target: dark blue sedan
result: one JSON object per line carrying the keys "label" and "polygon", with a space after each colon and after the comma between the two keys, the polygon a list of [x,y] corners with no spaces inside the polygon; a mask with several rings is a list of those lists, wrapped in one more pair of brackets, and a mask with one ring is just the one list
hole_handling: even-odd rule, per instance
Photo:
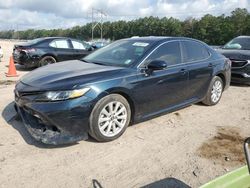
{"label": "dark blue sedan", "polygon": [[129,124],[146,120],[159,115],[182,108],[194,103],[202,102],[207,105],[214,105],[218,103],[224,90],[229,87],[231,61],[216,52],[204,43],[194,39],[178,37],[140,37],[120,40],[100,49],[81,60],[74,60],[46,66],[33,71],[22,78],[15,88],[15,98],[16,108],[28,130],[35,139],[48,144],[62,144],[75,142],[85,139],[90,135],[98,141],[111,141],[122,135]]}

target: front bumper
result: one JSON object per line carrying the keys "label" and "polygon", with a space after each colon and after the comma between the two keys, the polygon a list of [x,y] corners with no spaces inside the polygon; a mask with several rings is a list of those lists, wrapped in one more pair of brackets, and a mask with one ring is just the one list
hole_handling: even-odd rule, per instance
{"label": "front bumper", "polygon": [[235,83],[250,84],[250,61],[248,61],[248,63],[241,67],[232,67],[231,74],[232,72],[231,81]]}
{"label": "front bumper", "polygon": [[46,144],[51,144],[55,145],[64,144],[74,143],[78,141],[88,139],[89,123],[89,118],[93,104],[91,99],[84,96],[76,99],[54,102],[32,102],[32,100],[28,100],[29,96],[24,97],[15,97],[16,108],[21,117],[24,124],[31,136],[37,140]]}

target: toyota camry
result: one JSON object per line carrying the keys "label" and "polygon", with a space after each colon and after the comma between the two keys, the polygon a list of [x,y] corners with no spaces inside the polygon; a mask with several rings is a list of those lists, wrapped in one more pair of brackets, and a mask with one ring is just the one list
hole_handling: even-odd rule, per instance
{"label": "toyota camry", "polygon": [[37,69],[22,77],[15,87],[15,106],[26,128],[35,139],[47,144],[59,144],[72,143],[87,139],[89,135],[101,142],[110,141],[116,139],[122,135],[128,126],[168,112],[180,109],[194,103],[202,102],[207,105],[215,105],[220,101],[223,91],[229,87],[231,61],[215,51],[203,42],[193,39],[181,37],[135,37],[116,41],[100,49],[80,60],[74,60],[48,65]]}

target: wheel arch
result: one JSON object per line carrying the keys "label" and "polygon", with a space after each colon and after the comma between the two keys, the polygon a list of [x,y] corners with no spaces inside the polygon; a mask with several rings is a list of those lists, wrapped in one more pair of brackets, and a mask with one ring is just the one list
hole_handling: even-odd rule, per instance
{"label": "wheel arch", "polygon": [[48,53],[43,55],[40,57],[40,60],[45,57],[48,56],[49,56],[53,57],[56,61],[57,63],[58,61],[58,60],[55,54]]}
{"label": "wheel arch", "polygon": [[131,113],[131,118],[130,122],[133,122],[134,121],[134,117],[135,107],[134,102],[131,98],[127,93],[120,91],[115,92],[110,94],[118,94],[124,97],[128,102],[130,107]]}
{"label": "wheel arch", "polygon": [[134,121],[135,109],[135,103],[128,91],[124,88],[113,88],[112,90],[108,90],[104,92],[100,95],[99,95],[98,99],[99,97],[98,101],[99,100],[104,97],[111,94],[118,94],[125,98],[128,102],[130,107],[131,113],[131,118],[130,123]]}

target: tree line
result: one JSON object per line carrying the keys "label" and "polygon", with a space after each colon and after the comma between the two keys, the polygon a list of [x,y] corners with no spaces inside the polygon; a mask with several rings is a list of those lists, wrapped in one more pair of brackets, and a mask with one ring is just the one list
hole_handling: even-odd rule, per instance
{"label": "tree line", "polygon": [[[151,16],[129,21],[103,22],[103,38],[114,40],[136,36],[182,36],[195,38],[203,41],[209,44],[218,45],[224,44],[233,38],[240,35],[250,35],[250,15],[247,9],[236,8],[229,16],[223,14],[219,16],[215,16],[208,14],[199,19],[197,19],[190,17],[183,21],[172,17],[168,18],[166,17],[160,18]],[[22,31],[6,30],[8,31],[0,31],[0,38],[9,39],[32,39],[42,37],[58,36],[65,37],[70,37],[88,41],[90,40],[92,35],[91,30],[92,24],[89,23],[83,26],[76,26],[72,28],[64,29],[52,29],[48,30],[44,29],[38,30],[30,29]],[[100,30],[94,30],[94,35],[97,39],[100,35]]]}

